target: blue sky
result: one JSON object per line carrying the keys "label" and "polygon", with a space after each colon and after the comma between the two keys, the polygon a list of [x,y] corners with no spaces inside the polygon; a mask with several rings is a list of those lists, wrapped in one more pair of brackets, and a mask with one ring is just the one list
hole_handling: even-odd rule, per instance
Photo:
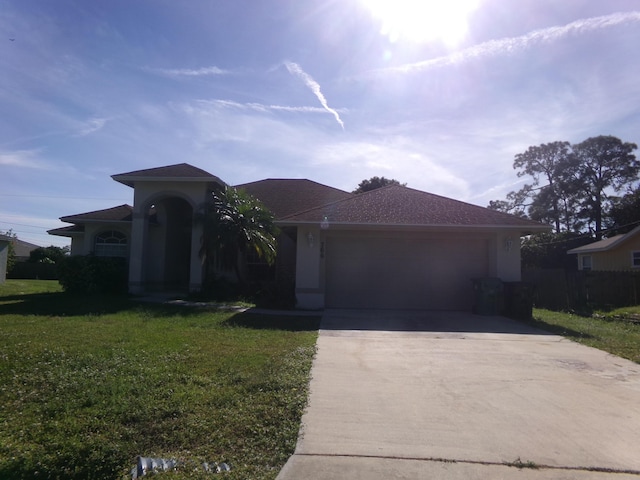
{"label": "blue sky", "polygon": [[63,226],[58,217],[132,202],[132,189],[111,180],[112,174],[185,162],[204,169],[233,185],[268,178],[305,178],[350,191],[364,178],[376,176],[394,177],[408,186],[484,206],[523,184],[512,168],[514,155],[533,145],[559,140],[577,142],[601,134],[618,136],[624,141],[640,143],[640,1],[538,0],[391,1],[387,10],[372,0],[233,0],[92,0],[0,0],[0,230],[13,229],[21,239],[40,245],[67,245],[66,239],[47,235],[45,230]]}

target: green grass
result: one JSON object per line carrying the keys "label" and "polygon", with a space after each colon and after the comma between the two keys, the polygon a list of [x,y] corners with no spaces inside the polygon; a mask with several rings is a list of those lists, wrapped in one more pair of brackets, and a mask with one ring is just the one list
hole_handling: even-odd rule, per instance
{"label": "green grass", "polygon": [[588,317],[562,312],[558,312],[541,309],[534,309],[532,323],[541,328],[567,337],[580,343],[600,349],[636,362],[640,364],[640,324],[631,322],[611,320],[607,317],[592,316]]}
{"label": "green grass", "polygon": [[0,296],[3,297],[17,295],[23,295],[45,293],[51,293],[62,292],[62,288],[57,280],[11,280],[11,279],[0,285]]}
{"label": "green grass", "polygon": [[[139,305],[124,297],[92,296],[72,297],[60,292],[54,282],[9,281],[0,287],[0,478],[95,479],[128,479],[137,455],[181,459],[188,462],[225,461],[233,467],[226,479],[273,479],[295,448],[301,415],[306,403],[309,372],[317,336],[318,318],[265,316],[153,305]],[[175,479],[212,477],[189,468],[157,476]]]}

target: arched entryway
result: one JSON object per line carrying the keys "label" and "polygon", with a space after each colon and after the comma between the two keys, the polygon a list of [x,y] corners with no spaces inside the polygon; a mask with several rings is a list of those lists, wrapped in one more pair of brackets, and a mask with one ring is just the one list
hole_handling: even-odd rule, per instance
{"label": "arched entryway", "polygon": [[150,289],[154,290],[189,291],[194,210],[191,204],[183,198],[172,196],[165,196],[153,200],[147,209],[146,230],[144,248],[143,283]]}

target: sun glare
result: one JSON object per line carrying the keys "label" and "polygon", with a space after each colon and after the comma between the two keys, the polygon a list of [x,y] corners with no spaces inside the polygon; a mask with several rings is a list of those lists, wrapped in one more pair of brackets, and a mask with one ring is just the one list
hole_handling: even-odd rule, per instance
{"label": "sun glare", "polygon": [[450,46],[454,46],[464,39],[467,32],[467,16],[478,7],[479,0],[360,0],[374,17],[381,21],[381,33],[389,38],[393,42],[405,40],[421,43],[435,41],[440,41]]}

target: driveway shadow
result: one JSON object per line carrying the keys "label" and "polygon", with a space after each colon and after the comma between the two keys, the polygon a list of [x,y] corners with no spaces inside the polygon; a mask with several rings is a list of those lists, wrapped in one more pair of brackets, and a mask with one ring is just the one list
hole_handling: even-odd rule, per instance
{"label": "driveway shadow", "polygon": [[368,310],[325,310],[321,323],[320,328],[326,330],[350,330],[373,331],[410,332],[438,332],[495,333],[529,335],[557,335],[525,323],[504,317],[475,315],[469,312],[447,311],[418,311],[410,310],[406,311]]}

